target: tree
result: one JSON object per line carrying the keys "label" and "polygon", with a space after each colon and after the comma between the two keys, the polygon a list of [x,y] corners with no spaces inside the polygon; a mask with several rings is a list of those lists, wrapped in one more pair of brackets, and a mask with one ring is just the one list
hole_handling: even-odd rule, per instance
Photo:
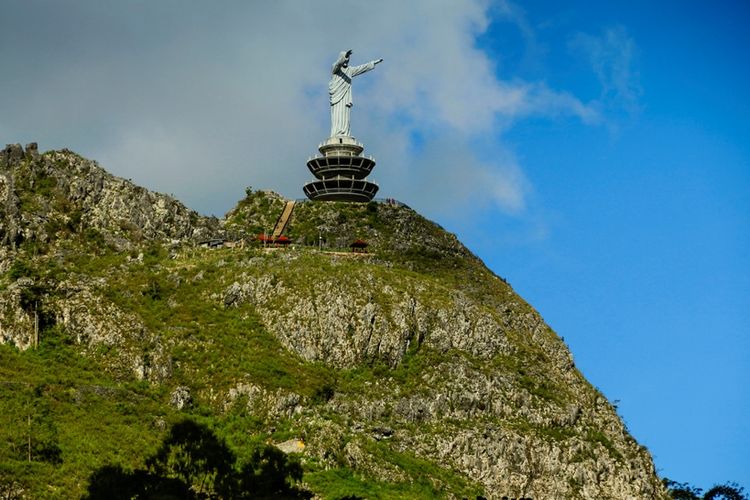
{"label": "tree", "polygon": [[156,476],[178,479],[199,494],[217,494],[224,497],[230,496],[233,489],[233,468],[235,457],[231,450],[206,426],[190,420],[185,420],[173,425],[157,453],[146,462],[149,471]]}
{"label": "tree", "polygon": [[735,483],[729,483],[725,485],[717,485],[708,490],[704,495],[704,500],[748,500],[748,497],[744,493],[744,488]]}
{"label": "tree", "polygon": [[91,476],[87,494],[84,498],[88,500],[121,500],[142,499],[187,499],[208,498],[208,496],[200,495],[191,490],[189,486],[179,479],[163,477],[152,474],[145,470],[137,470],[130,472],[125,471],[118,465],[114,466],[108,465],[95,471]]}
{"label": "tree", "polygon": [[239,488],[243,498],[267,499],[290,498],[309,498],[308,493],[295,488],[293,483],[302,480],[303,470],[298,461],[289,459],[285,453],[275,447],[268,445],[254,451],[248,463],[244,465],[241,471],[239,481]]}
{"label": "tree", "polygon": [[143,481],[139,481],[140,478],[133,472],[125,472],[120,465],[106,465],[96,470],[90,477],[87,498],[93,500],[103,499],[111,500],[115,500],[135,498],[145,490]]}
{"label": "tree", "polygon": [[303,471],[298,461],[289,459],[283,452],[272,446],[265,446],[254,451],[249,462],[240,467],[232,450],[205,425],[191,420],[184,420],[172,426],[157,452],[145,460],[145,468],[127,472],[118,465],[105,465],[92,474],[86,496],[87,500],[153,499],[201,499],[216,498],[291,499],[310,498],[311,494],[294,486],[294,483],[302,479]]}
{"label": "tree", "polygon": [[58,430],[53,418],[50,405],[45,395],[45,387],[41,385],[30,389],[24,388],[19,396],[14,400],[3,402],[13,424],[4,428],[5,439],[15,459],[21,461],[58,463],[62,462],[62,452],[58,444]]}
{"label": "tree", "polygon": [[0,500],[20,500],[25,497],[25,489],[23,483],[18,480],[17,475],[14,470],[6,468],[5,466],[0,466]]}
{"label": "tree", "polygon": [[665,478],[662,481],[672,499],[677,500],[749,500],[744,492],[744,488],[735,483],[731,482],[721,485],[715,485],[704,494],[702,489],[691,486],[687,483],[681,483]]}

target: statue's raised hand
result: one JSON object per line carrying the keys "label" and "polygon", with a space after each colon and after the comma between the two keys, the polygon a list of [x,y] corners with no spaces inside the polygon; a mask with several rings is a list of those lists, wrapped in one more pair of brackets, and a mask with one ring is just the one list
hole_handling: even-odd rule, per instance
{"label": "statue's raised hand", "polygon": [[380,59],[379,59],[375,61],[374,60],[374,64],[378,64],[384,61],[383,60],[381,57]]}

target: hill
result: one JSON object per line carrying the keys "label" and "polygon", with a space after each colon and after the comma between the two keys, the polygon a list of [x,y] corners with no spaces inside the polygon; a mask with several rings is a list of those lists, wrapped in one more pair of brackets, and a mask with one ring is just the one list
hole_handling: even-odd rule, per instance
{"label": "hill", "polygon": [[[294,244],[284,249],[262,247],[254,236],[273,226],[285,202],[274,193],[252,190],[221,220],[200,216],[169,196],[151,192],[108,174],[95,163],[66,150],[38,154],[35,147],[11,145],[0,153],[0,240],[0,419],[11,424],[0,428],[0,484],[17,496],[67,498],[84,495],[92,472],[110,463],[133,471],[158,449],[171,424],[187,417],[210,427],[244,462],[264,443],[291,443],[304,470],[301,486],[322,497],[409,498],[525,497],[530,498],[665,498],[650,456],[630,435],[611,403],[578,372],[568,349],[537,312],[453,236],[402,204],[297,203],[286,233]],[[203,248],[196,243],[209,239],[243,241],[233,248]],[[368,254],[358,255],[347,251],[354,238],[368,241]]]}

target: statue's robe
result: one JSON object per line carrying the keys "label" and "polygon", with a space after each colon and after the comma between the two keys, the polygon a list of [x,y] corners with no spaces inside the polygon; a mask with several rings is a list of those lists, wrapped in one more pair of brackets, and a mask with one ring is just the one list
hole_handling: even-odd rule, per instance
{"label": "statue's robe", "polygon": [[350,110],[353,105],[352,96],[352,87],[351,82],[353,77],[371,70],[375,68],[375,62],[372,61],[362,65],[344,67],[345,58],[342,54],[334,64],[332,70],[332,77],[329,83],[329,92],[331,108],[331,137],[340,136],[350,136]]}

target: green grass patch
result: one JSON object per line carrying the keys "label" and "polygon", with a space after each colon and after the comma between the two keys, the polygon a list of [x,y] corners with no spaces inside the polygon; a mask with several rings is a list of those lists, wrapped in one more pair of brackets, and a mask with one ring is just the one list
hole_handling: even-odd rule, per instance
{"label": "green grass patch", "polygon": [[[65,346],[43,346],[38,350],[22,352],[5,345],[0,345],[0,420],[7,424],[0,427],[0,469],[24,487],[32,498],[67,498],[81,496],[85,480],[94,469],[110,462],[136,465],[143,450],[149,450],[158,442],[161,430],[154,424],[169,413],[169,407],[164,405],[158,391],[137,392],[125,385],[115,383],[104,376],[100,366],[76,353],[72,348]],[[31,461],[29,461],[29,439],[31,443]]]}
{"label": "green grass patch", "polygon": [[311,490],[326,499],[339,499],[349,497],[358,497],[376,500],[426,498],[442,498],[431,488],[425,488],[424,485],[411,483],[393,483],[374,480],[345,468],[338,468],[306,473],[303,480],[309,485]]}
{"label": "green grass patch", "polygon": [[623,457],[621,453],[615,448],[611,440],[602,432],[596,429],[589,429],[586,434],[586,440],[592,443],[598,443],[602,445],[610,454],[614,458],[619,461],[623,461]]}
{"label": "green grass patch", "polygon": [[572,428],[557,426],[548,426],[535,424],[520,418],[503,423],[508,427],[516,431],[521,434],[530,435],[535,435],[547,441],[556,442],[562,442],[579,434]]}

